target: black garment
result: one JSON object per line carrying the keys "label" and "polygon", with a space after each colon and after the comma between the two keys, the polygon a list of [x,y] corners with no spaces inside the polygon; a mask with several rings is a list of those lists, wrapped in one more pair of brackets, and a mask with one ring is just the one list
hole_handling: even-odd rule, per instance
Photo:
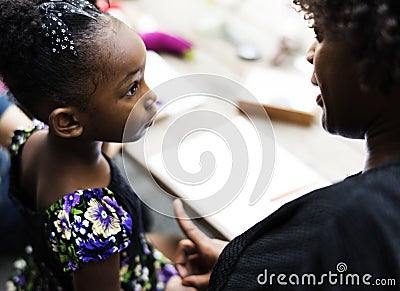
{"label": "black garment", "polygon": [[[365,173],[352,176],[339,183],[312,192],[286,205],[232,241],[225,249],[214,267],[208,290],[368,290],[372,287],[376,290],[400,290],[400,159],[380,166]],[[371,287],[363,283],[363,275],[365,282],[376,285]],[[307,274],[314,274],[316,281],[315,285],[312,277]],[[376,286],[385,282],[386,286]]]}

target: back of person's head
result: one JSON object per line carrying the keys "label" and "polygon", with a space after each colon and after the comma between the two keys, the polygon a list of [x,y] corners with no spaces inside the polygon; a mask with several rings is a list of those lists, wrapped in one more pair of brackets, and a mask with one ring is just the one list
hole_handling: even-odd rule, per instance
{"label": "back of person's head", "polygon": [[350,0],[341,0],[337,1],[327,0],[293,0],[294,3],[300,6],[305,13],[305,18],[311,21],[311,25],[317,30],[320,37],[349,43],[353,54],[357,58],[361,75],[361,81],[366,88],[375,76],[371,73],[377,69],[384,73],[381,82],[380,86],[384,93],[388,94],[393,85],[399,77],[400,59],[400,1],[396,0],[372,0],[368,1]]}
{"label": "back of person's head", "polygon": [[112,46],[108,40],[108,36],[118,22],[110,16],[101,12],[93,5],[87,1],[79,0],[67,0],[63,1],[47,0],[1,0],[0,5],[0,74],[7,86],[22,106],[35,116],[45,122],[50,111],[57,107],[70,106],[85,107],[100,78],[106,78],[104,65],[109,57]]}

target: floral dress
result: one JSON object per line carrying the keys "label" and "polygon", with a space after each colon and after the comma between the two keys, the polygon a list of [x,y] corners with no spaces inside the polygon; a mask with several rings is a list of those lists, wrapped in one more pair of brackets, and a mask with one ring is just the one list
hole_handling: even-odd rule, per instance
{"label": "floral dress", "polygon": [[122,290],[163,290],[165,285],[169,278],[177,273],[175,269],[160,252],[156,250],[146,241],[144,234],[140,201],[112,161],[106,157],[111,169],[111,182],[107,188],[86,189],[75,191],[63,197],[44,211],[36,211],[28,200],[19,186],[18,175],[20,163],[20,156],[25,142],[35,130],[42,129],[44,125],[37,123],[33,129],[16,131],[10,149],[12,160],[10,187],[10,197],[19,209],[28,227],[31,245],[26,248],[26,255],[15,262],[12,276],[6,284],[6,290],[73,290],[72,272],[78,270],[88,262],[99,262],[106,259],[113,254],[120,253],[120,281]]}

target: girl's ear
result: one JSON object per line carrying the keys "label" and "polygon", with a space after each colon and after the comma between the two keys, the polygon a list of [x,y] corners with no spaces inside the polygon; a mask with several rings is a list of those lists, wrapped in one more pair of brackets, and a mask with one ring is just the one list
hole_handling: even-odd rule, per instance
{"label": "girl's ear", "polygon": [[56,135],[62,138],[75,138],[81,136],[83,132],[83,127],[79,121],[78,115],[76,114],[76,110],[70,107],[65,107],[63,108],[57,108],[52,111],[49,116],[49,125],[52,129]]}

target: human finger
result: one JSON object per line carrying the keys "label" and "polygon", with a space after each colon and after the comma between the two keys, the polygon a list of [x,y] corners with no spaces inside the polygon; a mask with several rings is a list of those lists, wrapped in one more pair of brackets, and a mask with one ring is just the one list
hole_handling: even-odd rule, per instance
{"label": "human finger", "polygon": [[183,207],[183,205],[180,199],[176,199],[173,203],[174,210],[177,217],[177,220],[180,227],[187,237],[194,242],[194,244],[201,248],[210,238],[206,235],[196,226],[193,223],[188,216],[186,212]]}
{"label": "human finger", "polygon": [[166,285],[164,290],[167,291],[195,291],[198,289],[191,286],[187,286],[183,285],[182,280],[183,279],[178,276],[172,276],[168,281],[167,285]]}
{"label": "human finger", "polygon": [[191,274],[190,263],[191,256],[193,256],[197,251],[196,247],[193,242],[188,239],[182,239],[178,244],[178,245],[175,257],[175,265],[178,272],[181,277],[185,277]]}
{"label": "human finger", "polygon": [[189,256],[196,253],[197,251],[196,245],[190,240],[188,239],[183,239],[179,241],[176,251],[175,258],[175,263],[186,263],[187,259],[188,261],[188,256]]}
{"label": "human finger", "polygon": [[194,275],[188,276],[182,279],[182,284],[186,286],[193,286],[200,290],[207,290],[209,283],[211,272],[207,272],[209,273],[198,275]]}

